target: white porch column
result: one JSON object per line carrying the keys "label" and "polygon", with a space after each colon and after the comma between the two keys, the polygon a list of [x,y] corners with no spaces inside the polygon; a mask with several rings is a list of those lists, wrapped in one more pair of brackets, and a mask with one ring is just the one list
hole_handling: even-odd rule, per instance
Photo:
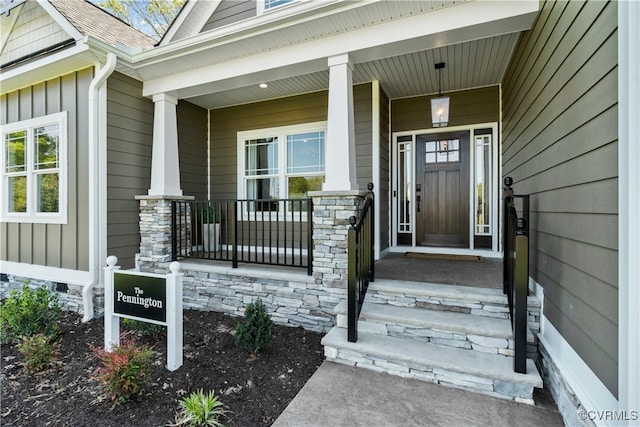
{"label": "white porch column", "polygon": [[181,196],[178,148],[177,125],[177,115],[176,111],[177,97],[167,93],[153,95],[154,107],[154,120],[151,177],[151,184],[147,194],[157,196]]}
{"label": "white porch column", "polygon": [[329,83],[327,135],[326,142],[325,181],[323,185],[323,191],[342,191],[357,190],[355,154],[355,141],[354,118],[352,74],[353,67],[348,54],[344,54],[328,58],[328,63],[330,72]]}

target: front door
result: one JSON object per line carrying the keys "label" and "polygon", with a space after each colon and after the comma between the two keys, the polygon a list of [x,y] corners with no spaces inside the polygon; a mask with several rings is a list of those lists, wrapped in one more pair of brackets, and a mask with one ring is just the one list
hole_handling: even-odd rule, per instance
{"label": "front door", "polygon": [[416,185],[415,190],[416,246],[469,247],[469,182],[470,177],[469,132],[453,132],[448,133],[416,135]]}

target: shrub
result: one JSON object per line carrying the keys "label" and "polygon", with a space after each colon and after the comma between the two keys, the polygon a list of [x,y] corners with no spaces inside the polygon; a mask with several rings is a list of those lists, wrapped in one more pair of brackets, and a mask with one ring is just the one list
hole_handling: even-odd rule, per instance
{"label": "shrub", "polygon": [[19,337],[29,336],[40,333],[47,335],[54,336],[59,332],[57,322],[61,310],[58,304],[58,294],[49,291],[45,286],[38,287],[35,291],[25,284],[21,290],[12,290],[2,306],[0,313],[0,342],[17,341]]}
{"label": "shrub", "polygon": [[236,342],[240,347],[255,355],[261,348],[265,348],[272,339],[274,326],[270,316],[260,298],[258,298],[254,303],[250,303],[245,310],[245,322],[238,325],[236,331]]}
{"label": "shrub", "polygon": [[17,345],[18,349],[24,358],[24,364],[26,369],[33,373],[42,371],[53,364],[59,355],[60,344],[56,341],[54,337],[41,333],[22,337]]}
{"label": "shrub", "polygon": [[181,408],[179,412],[176,416],[176,422],[172,426],[181,426],[185,425],[192,426],[211,426],[220,427],[224,425],[218,420],[221,416],[225,415],[228,411],[224,409],[224,405],[219,401],[219,397],[215,395],[212,390],[205,394],[201,388],[196,392],[191,393],[188,397],[183,398],[178,402]]}
{"label": "shrub", "polygon": [[89,345],[91,350],[101,362],[102,366],[98,371],[97,379],[104,385],[112,400],[116,404],[122,403],[127,401],[134,396],[143,394],[145,375],[151,364],[151,360],[154,353],[149,347],[137,344],[133,340],[121,339],[121,344],[113,348],[111,352]]}
{"label": "shrub", "polygon": [[163,332],[164,326],[162,325],[125,318],[122,321],[123,325],[134,331],[138,332],[141,336],[145,336],[145,337],[158,335]]}

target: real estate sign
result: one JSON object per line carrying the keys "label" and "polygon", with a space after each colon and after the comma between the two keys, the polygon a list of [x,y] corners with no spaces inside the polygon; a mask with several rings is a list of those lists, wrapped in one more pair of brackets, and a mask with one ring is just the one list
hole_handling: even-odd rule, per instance
{"label": "real estate sign", "polygon": [[167,327],[167,368],[172,371],[177,369],[183,364],[183,331],[182,278],[183,274],[179,272],[181,265],[177,262],[171,263],[169,268],[171,273],[165,275],[139,272],[131,270],[121,271],[115,256],[109,256],[107,260],[107,266],[105,270],[105,350],[110,351],[119,344],[120,334],[120,318],[128,318],[150,323],[156,323]]}

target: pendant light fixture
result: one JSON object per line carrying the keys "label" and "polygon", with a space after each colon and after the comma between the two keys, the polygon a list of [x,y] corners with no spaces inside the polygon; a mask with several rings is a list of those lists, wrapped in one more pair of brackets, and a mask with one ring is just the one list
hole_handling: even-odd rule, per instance
{"label": "pendant light fixture", "polygon": [[450,99],[447,95],[443,97],[441,88],[442,82],[442,70],[445,66],[445,62],[435,63],[435,68],[438,72],[438,78],[439,82],[438,87],[438,98],[431,98],[431,104],[432,126],[435,128],[448,126],[449,118],[449,103]]}

